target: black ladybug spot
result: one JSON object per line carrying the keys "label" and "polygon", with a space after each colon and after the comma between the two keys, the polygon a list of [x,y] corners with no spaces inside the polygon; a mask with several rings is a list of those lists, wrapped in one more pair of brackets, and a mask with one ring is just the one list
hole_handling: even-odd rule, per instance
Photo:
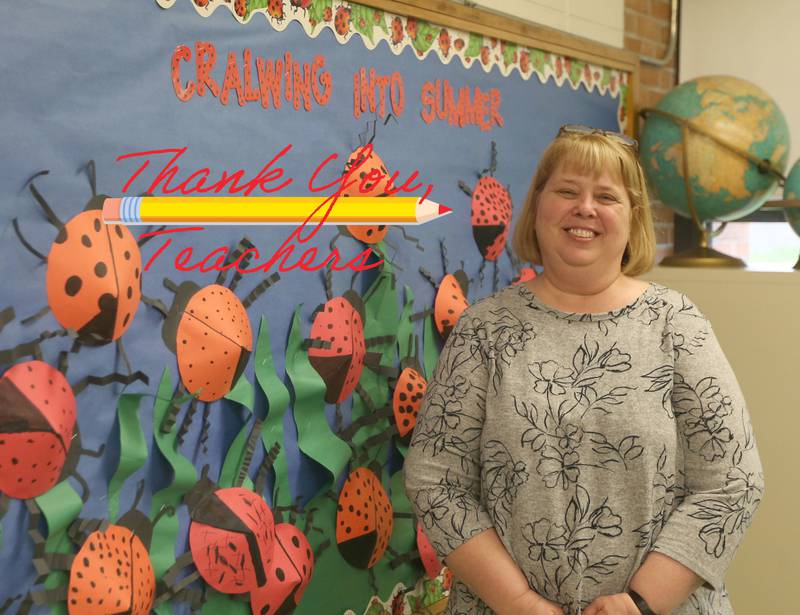
{"label": "black ladybug spot", "polygon": [[138,279],[140,274],[139,270],[137,267],[135,270],[135,279]]}
{"label": "black ladybug spot", "polygon": [[82,280],[77,276],[71,276],[67,281],[65,285],[65,291],[67,295],[71,297],[76,295],[80,291],[82,284]]}
{"label": "black ladybug spot", "polygon": [[109,293],[104,293],[98,300],[98,306],[101,311],[105,313],[112,311],[116,309],[116,300],[114,296]]}
{"label": "black ladybug spot", "polygon": [[299,540],[297,536],[293,536],[291,540],[293,545],[297,548],[299,548],[300,544]]}
{"label": "black ladybug spot", "polygon": [[85,557],[84,557],[82,561],[84,566],[87,567],[89,566],[89,559]]}
{"label": "black ladybug spot", "polygon": [[367,236],[371,236],[373,233],[373,229],[367,229],[366,234]]}
{"label": "black ladybug spot", "polygon": [[17,458],[13,458],[11,459],[12,465],[16,465],[18,464],[18,460]]}
{"label": "black ladybug spot", "polygon": [[125,250],[124,255],[125,260],[130,260],[131,256],[131,255],[130,251]]}
{"label": "black ladybug spot", "polygon": [[285,578],[285,574],[282,568],[278,567],[276,570],[276,575],[279,581],[283,582]]}
{"label": "black ladybug spot", "polygon": [[107,273],[107,266],[101,261],[96,264],[94,268],[95,275],[100,278],[104,277]]}
{"label": "black ladybug spot", "polygon": [[99,218],[95,218],[94,223],[94,230],[97,232],[99,232],[101,228],[101,224]]}
{"label": "black ladybug spot", "polygon": [[123,327],[126,326],[129,321],[130,317],[130,314],[127,314],[124,319],[122,325]]}
{"label": "black ladybug spot", "polygon": [[90,248],[92,247],[92,243],[90,238],[89,237],[89,236],[85,234],[81,236],[81,242],[85,247]]}
{"label": "black ladybug spot", "polygon": [[121,240],[123,237],[123,233],[120,225],[115,225],[114,227],[117,235]]}
{"label": "black ladybug spot", "polygon": [[132,298],[133,290],[131,286],[130,285],[127,289],[127,298],[130,299]]}

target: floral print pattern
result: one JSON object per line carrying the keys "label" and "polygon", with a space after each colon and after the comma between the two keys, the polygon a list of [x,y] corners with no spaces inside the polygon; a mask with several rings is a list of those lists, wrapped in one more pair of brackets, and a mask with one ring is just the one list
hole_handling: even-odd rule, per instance
{"label": "floral print pattern", "polygon": [[[525,285],[510,287],[474,304],[465,311],[446,343],[426,393],[405,466],[407,491],[434,547],[442,557],[487,528],[494,528],[534,590],[576,615],[599,595],[621,592],[649,551],[660,551],[693,570],[707,582],[674,612],[680,615],[732,613],[722,578],[763,495],[763,474],[742,393],[706,318],[684,295],[652,282],[641,296],[623,309],[597,314],[569,314],[543,304]],[[460,581],[454,582],[447,614],[491,614],[491,610]]]}

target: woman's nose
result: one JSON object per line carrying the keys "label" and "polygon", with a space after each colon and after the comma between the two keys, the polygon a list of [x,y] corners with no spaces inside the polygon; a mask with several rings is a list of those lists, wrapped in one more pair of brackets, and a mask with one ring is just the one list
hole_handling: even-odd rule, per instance
{"label": "woman's nose", "polygon": [[582,194],[576,203],[575,208],[576,213],[583,216],[593,217],[597,215],[596,208],[596,204],[592,194]]}

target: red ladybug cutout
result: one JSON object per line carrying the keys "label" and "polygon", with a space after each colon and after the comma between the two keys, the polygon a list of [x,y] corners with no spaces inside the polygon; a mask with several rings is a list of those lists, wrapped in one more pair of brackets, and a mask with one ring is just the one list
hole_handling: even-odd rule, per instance
{"label": "red ladybug cutout", "polygon": [[366,349],[363,327],[364,306],[359,296],[355,292],[347,290],[342,296],[332,298],[324,304],[314,319],[310,334],[312,344],[308,349],[309,362],[320,375],[326,385],[325,401],[329,403],[338,403],[350,396],[357,384],[363,368]]}
{"label": "red ladybug cutout", "polygon": [[417,525],[417,546],[426,574],[429,579],[435,579],[440,573],[443,566],[439,560],[437,555],[425,533],[420,522]]}
{"label": "red ladybug cutout", "polygon": [[252,350],[252,331],[245,307],[236,295],[226,287],[216,284],[200,288],[192,282],[185,282],[175,289],[175,300],[167,315],[162,334],[165,343],[176,354],[182,383],[187,390],[203,401],[213,401],[221,398],[230,391],[244,370]]}
{"label": "red ladybug cutout", "polygon": [[314,566],[314,555],[305,534],[292,524],[281,523],[275,526],[276,545],[273,561],[267,573],[267,581],[265,585],[252,592],[250,596],[252,615],[270,614],[268,615],[292,613],[299,604],[303,594],[310,581]]}
{"label": "red ladybug cutout", "polygon": [[253,591],[267,582],[267,571],[273,558],[275,546],[275,530],[272,512],[264,500],[253,492],[240,487],[218,489],[207,479],[202,479],[187,498],[192,521],[189,531],[189,540],[192,559],[199,573],[210,586],[223,593],[235,594]]}
{"label": "red ladybug cutout", "polygon": [[7,370],[0,381],[0,491],[13,498],[24,499],[38,497],[53,487],[59,480],[70,449],[76,418],[76,403],[72,388],[62,373],[53,367],[40,361],[28,361],[14,366]]}
{"label": "red ladybug cutout", "polygon": [[419,370],[412,367],[405,367],[400,373],[394,390],[392,404],[395,421],[398,434],[401,439],[407,438],[415,427],[420,406],[428,383]]}
{"label": "red ladybug cutout", "polygon": [[522,267],[518,273],[512,281],[511,285],[517,285],[528,281],[536,278],[536,273],[534,269],[530,267]]}
{"label": "red ladybug cutout", "polygon": [[61,222],[31,181],[30,190],[50,221],[59,231],[46,258],[33,249],[22,236],[15,219],[14,228],[26,248],[47,262],[46,287],[49,307],[57,320],[64,328],[77,330],[80,343],[99,346],[119,339],[131,325],[141,299],[142,269],[139,246],[130,231],[123,225],[103,223],[101,209],[106,196],[95,193],[94,164],[88,165],[93,195],[83,212],[73,217],[65,224]]}
{"label": "red ladybug cutout", "polygon": [[496,261],[504,250],[509,232],[512,215],[512,201],[508,189],[499,182],[493,175],[496,169],[496,144],[492,141],[490,167],[481,172],[477,183],[472,191],[462,181],[458,184],[464,192],[472,197],[471,206],[471,221],[474,238],[481,254],[485,260]]}
{"label": "red ladybug cutout", "polygon": [[380,560],[389,544],[393,526],[393,509],[388,497],[377,476],[364,466],[352,471],[345,482],[339,497],[336,527],[336,540],[343,559],[356,568],[365,569],[371,568]]}

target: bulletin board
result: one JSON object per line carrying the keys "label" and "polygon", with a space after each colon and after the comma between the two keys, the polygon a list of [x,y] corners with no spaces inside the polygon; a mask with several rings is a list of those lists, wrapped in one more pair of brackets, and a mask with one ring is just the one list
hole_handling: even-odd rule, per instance
{"label": "bulletin board", "polygon": [[[283,612],[382,614],[435,612],[446,596],[449,580],[433,563],[403,490],[402,463],[409,435],[395,392],[405,368],[414,364],[417,377],[431,376],[442,341],[442,319],[433,309],[439,288],[469,279],[462,299],[471,303],[515,281],[526,268],[503,243],[518,214],[539,155],[563,123],[630,131],[637,65],[628,53],[448,2],[343,2],[339,0],[166,0],[64,3],[44,1],[0,5],[0,48],[5,62],[0,120],[4,164],[0,168],[0,468],[3,475],[0,605],[10,612],[87,612],[85,601],[102,599],[74,574],[102,565],[87,552],[115,545],[91,540],[91,531],[109,531],[92,519],[118,524],[135,510],[157,584],[119,592],[120,599],[138,600],[172,580],[174,593],[154,607],[158,613]],[[325,226],[301,240],[286,226],[220,225],[197,230],[147,227],[98,228],[97,207],[106,196],[167,195],[328,195],[335,191],[352,153],[368,142],[396,186],[453,208],[451,215],[419,226],[390,227],[378,244],[343,227]],[[207,580],[218,567],[207,563],[216,529],[190,541],[190,524],[245,523],[215,490],[240,488],[265,500],[273,525],[264,520],[263,544],[226,572],[240,593],[224,593],[227,580]],[[348,507],[372,503],[353,494],[363,490],[382,504],[356,543],[347,544]],[[511,216],[495,224],[472,204],[480,185],[508,196]],[[218,321],[216,340],[186,325],[185,313],[193,309]],[[361,336],[364,352],[343,345],[346,362],[331,359],[333,332]],[[188,512],[215,497],[218,516]],[[281,579],[240,592],[252,576]],[[251,273],[222,270],[236,261]],[[54,483],[40,494],[32,481]]]}

